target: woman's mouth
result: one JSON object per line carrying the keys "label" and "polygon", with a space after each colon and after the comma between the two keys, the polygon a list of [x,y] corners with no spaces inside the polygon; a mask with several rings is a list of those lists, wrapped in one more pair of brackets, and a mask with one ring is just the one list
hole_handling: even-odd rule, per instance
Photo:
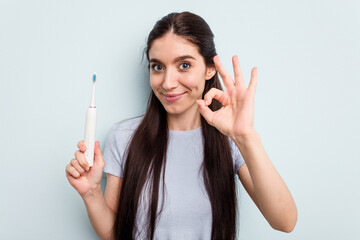
{"label": "woman's mouth", "polygon": [[166,101],[170,102],[174,102],[180,99],[185,93],[182,93],[178,94],[163,94],[164,97]]}

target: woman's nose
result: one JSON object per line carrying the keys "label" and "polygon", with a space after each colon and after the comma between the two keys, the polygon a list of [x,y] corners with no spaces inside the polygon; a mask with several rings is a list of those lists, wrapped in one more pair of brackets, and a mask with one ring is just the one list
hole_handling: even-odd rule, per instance
{"label": "woman's nose", "polygon": [[178,86],[178,82],[176,78],[176,72],[173,72],[173,70],[169,69],[165,71],[164,79],[162,85],[163,88],[168,91],[172,89],[174,89]]}

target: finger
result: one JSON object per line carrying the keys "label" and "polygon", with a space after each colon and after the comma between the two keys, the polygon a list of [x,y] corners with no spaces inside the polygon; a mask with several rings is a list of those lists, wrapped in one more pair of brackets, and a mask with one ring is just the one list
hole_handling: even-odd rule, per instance
{"label": "finger", "polygon": [[252,69],[250,82],[248,88],[249,90],[255,93],[257,84],[257,67],[255,67]]}
{"label": "finger", "polygon": [[77,145],[80,151],[85,152],[86,148],[85,142],[83,141],[79,141]]}
{"label": "finger", "polygon": [[204,96],[205,105],[208,106],[209,106],[214,98],[217,100],[224,106],[228,105],[230,103],[228,94],[225,93],[219,89],[215,88],[211,88]]}
{"label": "finger", "polygon": [[100,148],[99,140],[95,142],[94,159],[94,164],[95,164],[102,168],[105,164],[103,159],[102,152]]}
{"label": "finger", "polygon": [[232,57],[234,73],[235,82],[235,86],[239,86],[241,88],[245,88],[245,85],[243,77],[242,70],[241,71],[239,60],[237,55],[236,55]]}
{"label": "finger", "polygon": [[211,125],[213,125],[213,121],[214,113],[207,105],[206,107],[204,100],[200,99],[195,101],[198,104],[200,113],[201,113],[205,120]]}
{"label": "finger", "polygon": [[89,165],[84,154],[85,153],[83,153],[80,151],[76,151],[75,154],[75,156],[79,163],[81,167],[87,171],[89,170]]}
{"label": "finger", "polygon": [[80,177],[80,173],[73,167],[69,164],[66,166],[66,174],[71,176],[75,178],[76,178]]}
{"label": "finger", "polygon": [[74,159],[69,163],[81,174],[85,172],[85,169],[82,168],[79,163],[77,159]]}
{"label": "finger", "polygon": [[222,64],[218,56],[216,55],[213,60],[214,60],[215,66],[219,73],[223,81],[226,88],[230,88],[234,86],[234,81],[232,79],[231,75],[227,72],[225,68]]}

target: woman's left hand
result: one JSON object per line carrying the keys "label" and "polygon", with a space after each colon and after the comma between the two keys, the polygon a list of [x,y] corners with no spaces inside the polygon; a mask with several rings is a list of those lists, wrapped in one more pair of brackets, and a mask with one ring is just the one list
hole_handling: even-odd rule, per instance
{"label": "woman's left hand", "polygon": [[[219,57],[215,55],[214,60],[215,66],[219,73],[222,79],[226,89],[224,92],[219,89],[213,88],[206,93],[203,100],[197,100],[197,103],[200,109],[200,112],[207,122],[218,129],[221,133],[234,139],[238,137],[243,137],[248,135],[254,133],[254,104],[257,79],[257,69],[255,66],[251,72],[251,79],[248,88],[246,88],[241,70],[239,61],[237,56],[233,56],[232,60],[234,72],[235,82],[233,80],[230,74],[226,70],[220,61]],[[208,107],[214,98],[222,104],[222,108],[214,112]]]}

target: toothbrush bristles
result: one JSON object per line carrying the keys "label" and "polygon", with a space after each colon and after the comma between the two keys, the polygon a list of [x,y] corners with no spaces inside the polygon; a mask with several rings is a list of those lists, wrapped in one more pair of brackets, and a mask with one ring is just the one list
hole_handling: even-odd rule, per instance
{"label": "toothbrush bristles", "polygon": [[96,73],[94,73],[93,76],[93,82],[97,81],[96,80]]}

